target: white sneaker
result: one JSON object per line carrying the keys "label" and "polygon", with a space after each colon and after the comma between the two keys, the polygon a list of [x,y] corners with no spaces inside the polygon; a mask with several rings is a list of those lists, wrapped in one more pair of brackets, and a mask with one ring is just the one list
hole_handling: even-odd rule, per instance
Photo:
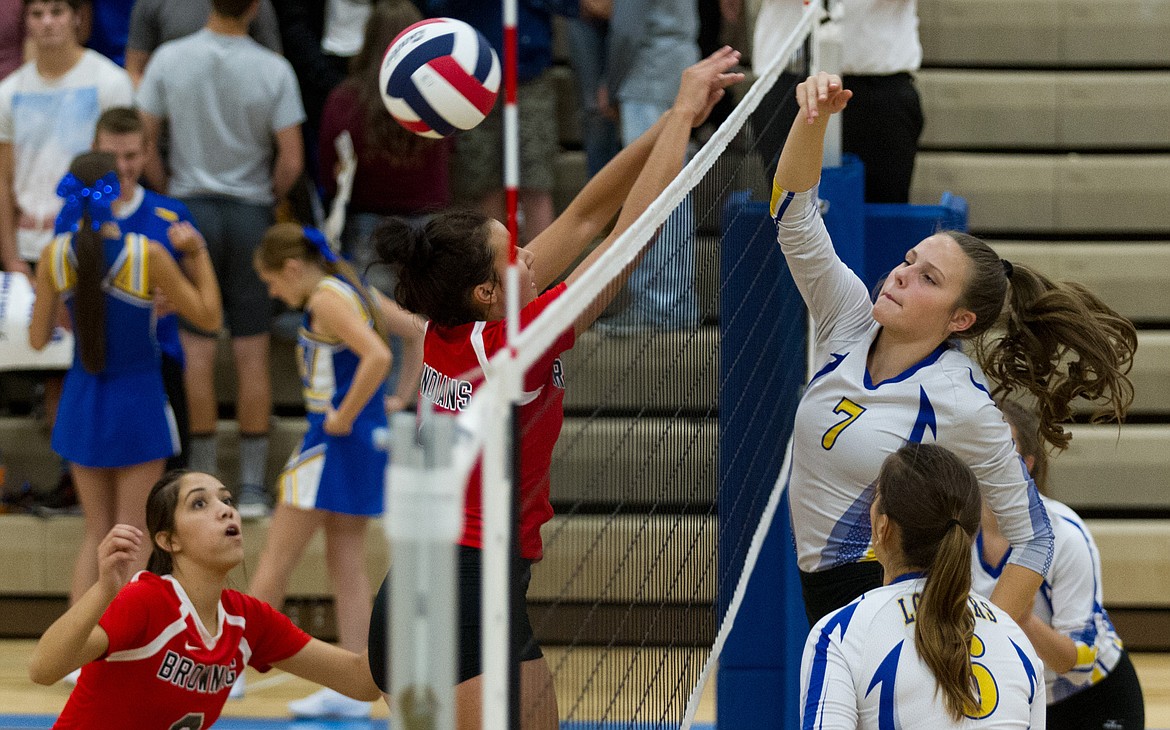
{"label": "white sneaker", "polygon": [[327,717],[348,718],[365,718],[370,716],[371,710],[371,703],[361,701],[350,698],[328,688],[324,688],[304,698],[290,702],[288,706],[294,717],[303,718],[323,718]]}
{"label": "white sneaker", "polygon": [[245,675],[241,673],[231,687],[228,698],[230,700],[235,700],[244,699],[246,691]]}
{"label": "white sneaker", "polygon": [[69,686],[76,686],[79,680],[81,669],[77,668],[63,677],[62,681]]}

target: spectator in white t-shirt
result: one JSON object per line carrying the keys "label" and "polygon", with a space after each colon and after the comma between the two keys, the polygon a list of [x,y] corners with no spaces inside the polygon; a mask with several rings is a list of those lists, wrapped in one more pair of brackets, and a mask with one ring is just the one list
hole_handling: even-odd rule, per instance
{"label": "spectator in white t-shirt", "polygon": [[128,74],[96,51],[85,49],[77,40],[79,0],[24,0],[25,31],[36,57],[0,82],[0,260],[5,270],[31,273],[31,265],[52,238],[54,223],[62,203],[55,190],[74,156],[90,148],[97,119],[106,108],[131,104],[133,91]]}

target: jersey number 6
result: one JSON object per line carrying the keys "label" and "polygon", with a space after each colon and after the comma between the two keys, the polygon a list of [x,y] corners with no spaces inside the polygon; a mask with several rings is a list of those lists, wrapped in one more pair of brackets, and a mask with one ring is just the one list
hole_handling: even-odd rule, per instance
{"label": "jersey number 6", "polygon": [[822,445],[825,450],[832,449],[840,433],[859,418],[865,412],[865,408],[846,398],[842,398],[833,410],[834,413],[843,414],[847,417],[833,426],[822,436]]}

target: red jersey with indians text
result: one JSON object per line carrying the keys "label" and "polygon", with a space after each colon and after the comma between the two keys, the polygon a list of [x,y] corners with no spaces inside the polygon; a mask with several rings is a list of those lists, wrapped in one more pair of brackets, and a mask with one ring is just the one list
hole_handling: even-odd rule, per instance
{"label": "red jersey with indians text", "polygon": [[[526,373],[520,405],[521,433],[521,466],[519,542],[521,557],[538,561],[542,556],[541,526],[554,515],[549,498],[552,453],[563,424],[564,373],[559,356],[575,344],[575,331],[569,327]],[[424,343],[424,363],[419,395],[439,411],[457,413],[467,407],[475,390],[484,382],[484,369],[488,361],[506,342],[506,320],[475,322],[448,328],[428,322]],[[481,465],[477,464],[470,475],[465,500],[465,523],[460,545],[482,549]],[[562,283],[545,292],[521,310],[521,329],[525,328],[558,297],[566,291],[566,285]]]}
{"label": "red jersey with indians text", "polygon": [[297,654],[311,638],[268,604],[233,590],[222,591],[214,633],[205,628],[182,586],[170,575],[160,576],[142,570],[119,592],[98,623],[110,638],[106,655],[84,666],[78,683],[53,728],[148,730],[204,730],[217,720],[237,675],[249,664],[264,673],[275,663]]}

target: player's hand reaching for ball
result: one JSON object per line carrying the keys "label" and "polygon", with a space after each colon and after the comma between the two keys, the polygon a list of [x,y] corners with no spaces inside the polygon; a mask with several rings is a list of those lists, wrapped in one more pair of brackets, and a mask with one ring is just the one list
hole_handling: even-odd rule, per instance
{"label": "player's hand reaching for ball", "polygon": [[693,128],[703,124],[714,107],[724,96],[726,88],[743,80],[745,74],[731,71],[739,62],[740,53],[728,46],[724,46],[706,58],[689,67],[683,72],[679,90],[674,105],[674,110],[691,117]]}
{"label": "player's hand reaching for ball", "polygon": [[852,95],[852,91],[845,89],[839,76],[820,71],[799,84],[795,91],[795,98],[801,110],[800,114],[809,125],[822,115],[828,117],[843,110]]}
{"label": "player's hand reaching for ball", "polygon": [[116,524],[99,544],[98,553],[99,581],[115,593],[128,582],[136,570],[142,548],[143,533],[139,528],[124,524]]}

